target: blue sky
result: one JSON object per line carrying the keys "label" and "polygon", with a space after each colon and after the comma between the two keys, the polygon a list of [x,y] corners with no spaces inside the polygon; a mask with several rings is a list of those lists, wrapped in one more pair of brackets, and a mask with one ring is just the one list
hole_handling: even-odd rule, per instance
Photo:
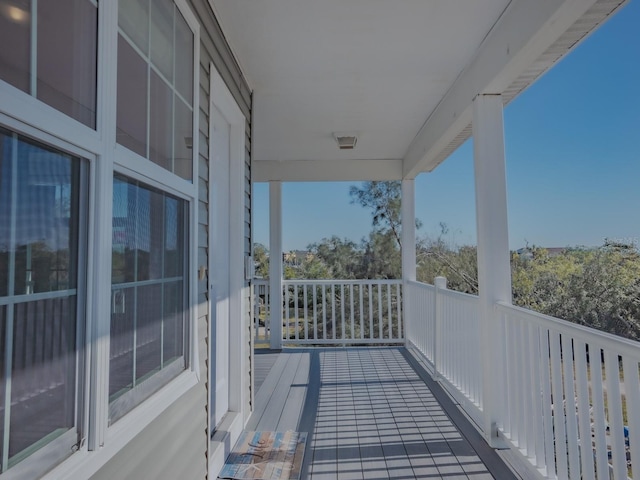
{"label": "blue sky", "polygon": [[[510,248],[518,248],[526,244],[544,246],[601,245],[606,237],[640,243],[640,29],[640,0],[633,0],[626,7],[505,108],[505,130]],[[283,183],[283,246],[284,250],[303,249],[308,245],[335,234],[356,241],[367,235],[371,228],[370,213],[359,206],[350,204],[349,189],[353,183]],[[433,172],[419,175],[416,180],[416,216],[424,223],[418,235],[436,237],[440,232],[439,223],[445,222],[449,231],[446,238],[457,245],[475,244],[475,210],[472,141],[467,141]],[[256,183],[254,187],[254,241],[268,245],[268,184]]]}

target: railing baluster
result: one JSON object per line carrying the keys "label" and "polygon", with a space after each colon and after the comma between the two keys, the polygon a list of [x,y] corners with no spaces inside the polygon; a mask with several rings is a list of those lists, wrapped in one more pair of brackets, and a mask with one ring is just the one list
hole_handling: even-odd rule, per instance
{"label": "railing baluster", "polygon": [[314,340],[318,340],[318,322],[317,301],[318,301],[317,296],[317,286],[315,283],[313,286],[313,295],[312,293],[313,301],[313,324]]}
{"label": "railing baluster", "polygon": [[327,313],[326,292],[326,287],[323,283],[322,286],[322,302],[323,324],[323,339],[327,340],[326,330],[327,332]]}
{"label": "railing baluster", "polygon": [[545,463],[547,471],[546,476],[551,479],[555,479],[557,471],[555,461],[553,424],[551,386],[550,367],[550,332],[545,328],[541,328],[539,337],[541,354],[539,358],[541,369],[541,374],[542,394],[543,398],[541,402],[544,428],[545,450]]}
{"label": "railing baluster", "polygon": [[289,295],[289,285],[284,285],[284,294],[285,316],[285,322],[286,328],[283,332],[282,336],[285,341],[289,341],[290,323],[290,318]]}
{"label": "railing baluster", "polygon": [[552,383],[553,411],[556,457],[558,474],[559,480],[564,480],[568,478],[568,465],[567,458],[565,420],[563,404],[564,398],[562,384],[562,362],[560,350],[560,335],[556,332],[550,331]]}
{"label": "railing baluster", "polygon": [[381,285],[379,282],[377,286],[378,298],[378,329],[379,333],[378,338],[381,339],[383,338],[383,314],[382,307],[383,303],[382,298],[382,292]]}
{"label": "railing baluster", "polygon": [[574,348],[576,375],[576,386],[578,402],[579,436],[580,454],[582,469],[582,480],[595,480],[591,427],[590,424],[590,412],[588,384],[586,347],[584,342],[580,341],[574,341]]}
{"label": "railing baluster", "polygon": [[544,426],[542,408],[542,404],[545,400],[542,397],[542,388],[540,374],[540,361],[541,357],[540,348],[540,330],[537,326],[528,324],[529,350],[529,355],[527,359],[530,366],[530,371],[532,388],[530,392],[534,415],[533,422],[533,426],[535,438],[535,449],[536,467],[541,470],[545,465],[544,440]]}
{"label": "railing baluster", "polygon": [[640,480],[640,384],[638,376],[638,361],[627,356],[623,356],[623,369],[625,389],[627,395],[626,402],[627,408],[628,424],[634,427],[630,428],[629,435],[631,457],[631,461],[635,468],[632,467],[632,472],[633,480]]}
{"label": "railing baluster", "polygon": [[572,340],[568,335],[562,334],[562,354],[563,374],[565,398],[566,424],[567,443],[569,460],[569,467],[572,477],[577,478],[574,473],[580,471],[580,467],[578,445],[578,436],[576,414],[576,400],[574,386],[574,379],[573,356]]}
{"label": "railing baluster", "polygon": [[373,319],[372,296],[373,298],[372,292],[373,288],[371,283],[369,283],[368,286],[368,296],[369,318],[369,338],[372,339],[374,338],[373,331]]}
{"label": "railing baluster", "polygon": [[351,329],[350,338],[354,341],[356,337],[355,333],[354,308],[354,284],[350,282],[349,287],[350,309],[350,323]]}
{"label": "railing baluster", "polygon": [[294,313],[294,323],[295,339],[299,341],[299,321],[298,298],[298,285],[294,283],[293,288]]}
{"label": "railing baluster", "polygon": [[336,333],[337,327],[336,309],[335,298],[335,286],[332,282],[329,287],[330,288],[331,300],[332,311],[331,312],[331,322],[332,336],[334,340],[337,338],[337,331]]}
{"label": "railing baluster", "polygon": [[609,470],[606,439],[606,422],[604,412],[603,378],[602,373],[601,349],[593,344],[589,344],[589,353],[592,393],[592,409],[594,418],[596,469],[597,479],[609,479]]}
{"label": "railing baluster", "polygon": [[393,331],[392,311],[391,308],[392,284],[386,284],[387,300],[387,313],[386,320],[388,323],[388,334],[387,338],[390,339],[394,338]]}
{"label": "railing baluster", "polygon": [[358,287],[359,293],[359,307],[360,315],[359,319],[360,331],[360,339],[364,339],[365,324],[364,319],[364,308],[363,289],[364,285],[360,284]]}
{"label": "railing baluster", "polygon": [[303,289],[303,294],[304,316],[304,338],[305,340],[309,340],[308,333],[308,291],[307,284],[304,284]]}
{"label": "railing baluster", "polygon": [[341,311],[341,325],[342,333],[341,337],[344,341],[345,339],[345,302],[344,287],[344,283],[341,283],[340,288],[341,295],[340,299]]}
{"label": "railing baluster", "polygon": [[404,320],[402,314],[402,304],[401,285],[399,282],[396,286],[396,299],[397,315],[398,335],[398,339],[404,339],[403,324]]}
{"label": "railing baluster", "polygon": [[609,433],[611,441],[612,462],[614,477],[616,479],[625,479],[627,474],[626,463],[626,453],[623,429],[623,420],[621,404],[619,368],[619,357],[617,353],[607,350],[605,353],[605,363],[607,394],[607,403],[610,429]]}

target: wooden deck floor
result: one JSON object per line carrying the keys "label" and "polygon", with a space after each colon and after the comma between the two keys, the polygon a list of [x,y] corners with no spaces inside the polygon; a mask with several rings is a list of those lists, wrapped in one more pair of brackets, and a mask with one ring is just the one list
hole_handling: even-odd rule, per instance
{"label": "wooden deck floor", "polygon": [[335,479],[462,479],[481,480],[494,478],[507,480],[516,478],[447,396],[409,352],[402,348],[344,348],[334,349],[285,350],[277,354],[261,354],[255,356],[258,369],[262,360],[272,364],[263,382],[256,395],[256,409],[246,429],[309,432],[302,477],[316,480]]}

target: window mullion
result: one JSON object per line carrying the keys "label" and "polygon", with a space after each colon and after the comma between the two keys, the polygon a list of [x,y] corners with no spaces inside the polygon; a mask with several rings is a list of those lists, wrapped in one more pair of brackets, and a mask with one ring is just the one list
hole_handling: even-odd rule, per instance
{"label": "window mullion", "polygon": [[[8,468],[10,429],[12,378],[13,341],[14,319],[14,305],[11,301],[6,307],[6,330],[5,341],[6,345],[5,354],[5,381],[4,404],[3,433],[2,472]],[[9,262],[8,295],[10,299],[15,295],[15,260],[17,215],[18,169],[18,141],[17,134],[13,133],[12,137],[11,160],[11,182],[10,205],[10,229]]]}
{"label": "window mullion", "polygon": [[[165,295],[166,283],[163,281],[161,285],[161,316],[160,323],[161,321],[160,340],[160,369],[163,370],[164,360],[164,335],[165,323],[164,325],[165,313],[164,309],[165,307]],[[163,196],[162,203],[162,235],[161,246],[162,250],[161,259],[161,278],[165,279],[165,268],[166,238],[166,197]]]}
{"label": "window mullion", "polygon": [[38,4],[38,0],[31,0],[31,31],[30,66],[31,70],[30,75],[30,94],[37,99],[37,34],[38,14],[37,10]]}

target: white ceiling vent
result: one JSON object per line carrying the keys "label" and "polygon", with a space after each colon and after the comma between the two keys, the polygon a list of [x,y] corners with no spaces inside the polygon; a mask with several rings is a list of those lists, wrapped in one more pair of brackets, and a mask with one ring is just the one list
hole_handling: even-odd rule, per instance
{"label": "white ceiling vent", "polygon": [[338,144],[340,150],[349,150],[354,149],[357,142],[357,135],[353,134],[333,133],[334,137]]}

